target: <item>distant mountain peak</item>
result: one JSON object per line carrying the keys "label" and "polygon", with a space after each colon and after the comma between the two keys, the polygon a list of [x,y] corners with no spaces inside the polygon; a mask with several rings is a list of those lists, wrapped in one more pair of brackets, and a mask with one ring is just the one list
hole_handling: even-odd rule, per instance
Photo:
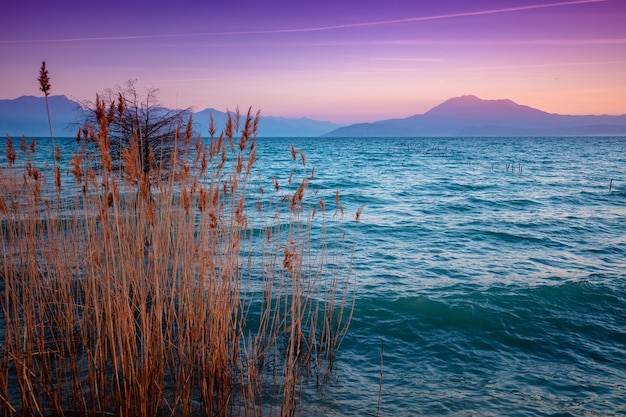
{"label": "distant mountain peak", "polygon": [[449,99],[423,114],[418,114],[402,119],[392,119],[346,126],[330,133],[326,136],[346,136],[350,137],[379,136],[385,137],[396,136],[551,136],[594,135],[622,135],[626,133],[626,115],[616,116],[572,116],[553,114],[524,105],[520,105],[509,99],[484,100],[472,94]]}
{"label": "distant mountain peak", "polygon": [[[32,95],[24,95],[15,99],[15,101],[33,101],[42,100],[46,97],[42,96],[40,97]],[[51,95],[47,98],[54,100],[70,100],[64,95]]]}
{"label": "distant mountain peak", "polygon": [[484,101],[486,101],[474,95],[462,95],[462,96],[450,98],[443,103],[450,102],[463,102],[472,103]]}
{"label": "distant mountain peak", "polygon": [[499,99],[489,100],[480,98],[474,95],[464,95],[457,97],[451,98],[436,106],[431,109],[428,113],[429,113],[443,109],[460,108],[476,108],[477,106],[496,105],[505,104],[509,105],[511,104],[516,105],[514,102],[508,99]]}
{"label": "distant mountain peak", "polygon": [[528,116],[541,116],[547,113],[531,107],[518,104],[509,99],[492,99],[490,100],[482,99],[474,95],[465,95],[449,99],[424,114],[426,115],[440,117],[448,117],[452,116],[459,117],[474,117],[490,116],[509,117],[513,115],[519,116],[523,115]]}

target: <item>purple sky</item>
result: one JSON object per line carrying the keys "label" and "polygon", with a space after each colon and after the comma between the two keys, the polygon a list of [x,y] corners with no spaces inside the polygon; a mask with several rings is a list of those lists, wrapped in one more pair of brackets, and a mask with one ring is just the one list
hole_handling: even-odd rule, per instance
{"label": "purple sky", "polygon": [[266,115],[296,117],[303,116],[345,124],[422,113],[449,98],[470,93],[485,99],[506,98],[551,112],[575,114],[626,114],[626,0],[441,0],[437,1],[407,0],[318,0],[314,2],[245,0],[234,2],[206,0],[159,1],[6,0],[0,10],[0,98],[15,98],[22,95],[40,95],[36,79],[41,61],[46,60],[52,83],[52,94],[64,94],[76,100],[95,99],[95,94],[137,78],[139,88],[158,87],[162,104],[174,107],[215,108],[221,110],[252,107]]}

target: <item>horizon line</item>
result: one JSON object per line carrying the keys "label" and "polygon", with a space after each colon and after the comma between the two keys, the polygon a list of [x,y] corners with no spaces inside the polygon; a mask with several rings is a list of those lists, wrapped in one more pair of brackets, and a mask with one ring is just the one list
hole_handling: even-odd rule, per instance
{"label": "horizon line", "polygon": [[[395,119],[400,119],[417,115],[423,115],[435,108],[451,100],[469,97],[475,98],[481,101],[493,102],[494,101],[509,101],[521,107],[527,107],[544,112],[549,114],[565,116],[626,116],[626,113],[618,113],[614,114],[604,113],[586,113],[582,114],[568,113],[556,113],[541,109],[542,108],[520,103],[512,99],[504,97],[498,98],[483,98],[475,94],[469,93],[458,95],[445,99],[422,113],[413,113],[408,116],[392,117],[389,119],[380,119],[374,120],[374,122]],[[299,116],[287,116],[267,114],[261,117],[291,119],[306,119],[319,122],[328,122],[342,126],[347,126],[362,123],[374,123],[365,121],[342,123],[335,122],[329,119],[327,120],[315,119],[310,116],[303,115]],[[195,110],[196,106],[190,106],[186,109],[190,109],[192,114],[203,112],[208,110],[223,113],[234,112],[227,107],[225,110],[219,110],[212,106],[203,108],[199,110]],[[30,94],[25,94],[15,98],[0,98],[0,101],[13,101],[25,97],[30,97],[38,99],[45,99],[42,97]],[[83,103],[75,98],[71,98],[64,94],[59,94],[55,95],[50,95],[49,98],[56,97],[63,97],[70,101],[74,102],[82,107]],[[168,105],[161,105],[161,107],[170,108]]]}

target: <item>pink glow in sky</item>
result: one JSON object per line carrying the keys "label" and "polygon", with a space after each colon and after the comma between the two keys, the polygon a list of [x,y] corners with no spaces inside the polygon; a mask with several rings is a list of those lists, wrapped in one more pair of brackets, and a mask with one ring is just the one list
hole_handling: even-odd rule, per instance
{"label": "pink glow in sky", "polygon": [[6,0],[0,16],[0,98],[15,98],[22,95],[41,95],[36,80],[41,61],[46,60],[52,82],[52,94],[63,94],[77,100],[94,100],[95,94],[137,78],[139,87],[159,88],[162,104],[173,107],[232,109],[236,107],[260,109],[264,115],[315,118],[344,124],[420,114],[449,98],[471,93],[485,99],[506,98],[550,112],[569,114],[626,114],[626,0],[447,0],[433,1],[411,0],[318,0],[314,2],[242,0],[233,2],[207,0],[149,1],[112,0],[104,2],[68,0],[51,1]]}

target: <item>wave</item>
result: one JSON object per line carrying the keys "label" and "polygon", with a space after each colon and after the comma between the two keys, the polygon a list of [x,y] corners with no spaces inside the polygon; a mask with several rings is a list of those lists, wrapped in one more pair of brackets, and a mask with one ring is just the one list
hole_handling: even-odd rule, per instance
{"label": "wave", "polygon": [[[396,395],[410,395],[413,410],[425,415],[453,414],[464,409],[459,400],[473,398],[471,409],[496,415],[549,415],[557,410],[574,415],[586,414],[590,404],[601,400],[604,411],[623,409],[625,385],[615,387],[615,381],[626,379],[626,362],[623,357],[626,341],[626,293],[619,287],[580,281],[528,287],[502,285],[485,288],[475,285],[455,285],[444,291],[440,290],[417,295],[392,298],[391,294],[358,298],[350,332],[345,342],[347,366],[367,362],[370,375],[369,388],[375,389],[376,346],[383,347],[385,387]],[[409,415],[401,409],[401,402],[391,402],[385,405],[401,415]],[[364,358],[362,344],[370,344],[370,355]],[[565,403],[565,398],[574,395],[579,402]],[[359,358],[349,358],[355,352],[361,353]]]}

